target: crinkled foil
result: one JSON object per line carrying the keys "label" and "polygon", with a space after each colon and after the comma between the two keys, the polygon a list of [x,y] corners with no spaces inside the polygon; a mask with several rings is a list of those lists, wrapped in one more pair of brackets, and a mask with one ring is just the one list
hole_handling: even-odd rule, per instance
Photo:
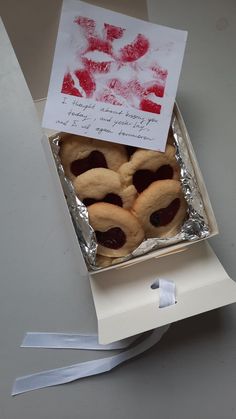
{"label": "crinkled foil", "polygon": [[[112,265],[135,258],[155,250],[173,245],[185,241],[194,241],[208,237],[210,235],[210,231],[204,206],[198,185],[195,176],[185,139],[185,134],[181,130],[178,118],[173,114],[172,120],[171,124],[174,138],[174,144],[176,148],[176,157],[180,166],[180,178],[185,198],[188,204],[188,214],[180,232],[175,237],[159,239],[158,238],[148,239],[142,242],[140,246],[128,256],[111,260]],[[89,270],[97,270],[102,269],[96,265],[96,254],[97,244],[94,231],[89,224],[87,208],[77,197],[74,191],[72,182],[66,178],[63,167],[60,160],[59,153],[60,148],[59,143],[62,135],[59,134],[50,138],[50,143],[63,189],[75,229],[82,251],[85,260]]]}
{"label": "crinkled foil", "polygon": [[59,144],[61,137],[60,133],[50,139],[50,143],[53,154],[62,186],[71,216],[78,239],[80,243],[81,249],[85,260],[88,266],[94,267],[96,264],[96,252],[97,246],[95,234],[93,228],[90,226],[88,218],[88,212],[86,207],[78,198],[75,193],[73,185],[71,181],[65,176],[64,169],[61,163],[59,155],[60,148]]}

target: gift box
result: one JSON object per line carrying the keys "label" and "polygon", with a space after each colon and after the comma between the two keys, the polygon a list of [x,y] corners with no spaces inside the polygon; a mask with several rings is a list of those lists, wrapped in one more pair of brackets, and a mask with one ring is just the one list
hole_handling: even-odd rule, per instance
{"label": "gift box", "polygon": [[[217,225],[208,195],[181,113],[177,105],[175,103],[174,114],[186,147],[187,155],[204,210],[208,230],[207,234],[187,240],[182,240],[140,255],[113,265],[97,270],[93,270],[81,251],[80,244],[82,245],[81,232],[78,228],[73,204],[68,206],[64,198],[64,194],[68,196],[67,191],[61,187],[51,147],[52,142],[55,137],[50,135],[42,141],[49,161],[50,169],[54,174],[65,218],[70,226],[70,233],[73,237],[73,241],[79,245],[76,250],[83,272],[87,271],[90,280],[93,297],[98,320],[98,331],[100,343],[104,344],[136,334],[193,315],[227,304],[235,300],[234,283],[230,280],[212,251],[206,243],[201,243],[203,239],[209,238],[218,233]],[[160,278],[166,278],[174,283],[176,288],[176,303],[164,308],[160,306],[160,290],[152,287],[153,283]],[[57,119],[57,126],[65,127],[67,123],[66,119],[61,117],[61,110],[64,105],[68,106],[66,97],[52,109],[53,99],[58,100],[51,94],[49,107],[53,118]],[[64,77],[62,90],[64,94],[80,96],[79,92],[74,85],[74,80],[69,72]],[[76,124],[64,131],[78,134]],[[95,24],[93,20],[89,20],[89,27],[86,25],[86,31],[92,31]],[[88,85],[84,85],[84,80],[79,73],[80,84],[86,93]],[[104,138],[98,135],[99,139],[109,140],[104,129]],[[92,124],[85,129],[96,129],[96,123]],[[84,24],[84,19],[78,18],[75,23]],[[131,50],[138,42],[130,44]],[[108,45],[103,43],[103,47],[109,50]],[[69,206],[72,218],[70,219]],[[129,51],[123,48],[123,52]],[[38,107],[43,105],[39,102]],[[57,58],[56,63],[60,64]]]}
{"label": "gift box", "polygon": [[[51,147],[50,140],[56,136],[48,130],[48,136],[43,138],[43,144],[54,180],[57,185],[58,196],[67,224],[71,224],[70,235],[73,231],[73,241],[79,245],[75,250],[81,265],[81,273],[87,271],[91,286],[98,322],[98,333],[100,343],[105,344],[130,336],[194,315],[234,302],[236,298],[235,282],[230,279],[209,245],[205,238],[180,242],[121,263],[94,271],[86,265],[74,227],[57,170]],[[204,181],[180,110],[175,103],[174,113],[178,120],[187,148],[207,216],[209,228],[208,238],[218,234],[217,224]],[[163,308],[159,308],[160,290],[150,288],[157,278],[166,278],[174,282],[176,287],[176,304]],[[39,114],[42,113],[44,103],[40,101],[36,103]]]}

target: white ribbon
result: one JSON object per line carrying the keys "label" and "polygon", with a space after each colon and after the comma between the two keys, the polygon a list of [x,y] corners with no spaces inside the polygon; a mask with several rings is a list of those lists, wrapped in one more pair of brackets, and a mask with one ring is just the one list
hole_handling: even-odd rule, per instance
{"label": "white ribbon", "polygon": [[110,357],[89,361],[72,365],[67,367],[44,371],[38,373],[17,378],[15,381],[12,391],[12,395],[15,395],[41,388],[67,383],[86,377],[103,373],[111,370],[120,364],[144,352],[156,344],[167,330],[170,325],[168,325],[155,329],[142,341],[133,347],[118,354]]}
{"label": "white ribbon", "polygon": [[[155,329],[140,342],[139,339],[140,335],[121,340],[107,345],[99,345],[97,335],[86,335],[66,333],[34,333],[30,332],[26,334],[22,343],[21,347],[52,348],[64,348],[98,350],[109,350],[124,349],[131,345],[133,342],[138,341],[135,345],[128,349],[124,350],[118,354],[109,357],[76,364],[66,367],[49,370],[17,378],[12,389],[12,395],[16,395],[33,390],[46,387],[68,383],[82,378],[103,373],[111,370],[120,364],[144,352],[156,344],[169,327],[168,325]],[[175,304],[175,282],[163,279],[159,279],[150,286],[153,289],[159,288],[159,306],[160,308]]]}
{"label": "white ribbon", "polygon": [[176,303],[176,289],[175,282],[170,280],[162,279],[160,278],[155,281],[151,286],[152,289],[159,289],[159,308],[163,308],[172,305]]}
{"label": "white ribbon", "polygon": [[28,332],[25,336],[21,345],[21,347],[42,348],[74,349],[97,350],[114,350],[127,348],[130,344],[136,340],[140,335],[117,341],[110,344],[102,345],[98,343],[98,335],[92,335],[65,333],[54,333]]}

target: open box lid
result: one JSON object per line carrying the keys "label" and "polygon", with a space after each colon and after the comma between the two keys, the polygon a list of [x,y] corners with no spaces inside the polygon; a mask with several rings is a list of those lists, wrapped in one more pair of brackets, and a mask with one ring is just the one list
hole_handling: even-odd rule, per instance
{"label": "open box lid", "polygon": [[[121,269],[115,269],[110,272],[103,272],[90,278],[91,285],[98,322],[99,343],[105,344],[158,327],[232,303],[236,301],[236,283],[230,279],[209,244],[205,241],[189,247],[183,252],[156,259],[150,259],[142,263]],[[159,289],[151,289],[151,285],[159,278],[164,278],[174,281],[176,286],[176,304],[159,309]]]}

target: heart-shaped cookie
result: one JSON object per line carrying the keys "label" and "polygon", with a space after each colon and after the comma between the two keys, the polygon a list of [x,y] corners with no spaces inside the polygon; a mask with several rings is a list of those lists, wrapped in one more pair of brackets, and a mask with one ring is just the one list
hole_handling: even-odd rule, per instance
{"label": "heart-shaped cookie", "polygon": [[161,180],[153,183],[144,191],[140,194],[134,203],[132,210],[132,212],[138,219],[142,225],[145,232],[146,238],[159,237],[159,238],[176,236],[187,214],[187,205],[182,191],[181,182],[174,180]]}
{"label": "heart-shaped cookie", "polygon": [[71,162],[70,168],[71,172],[74,176],[78,176],[87,171],[93,168],[97,168],[101,167],[103,168],[107,168],[107,163],[105,158],[102,152],[95,150],[94,149],[87,157],[75,160]]}
{"label": "heart-shaped cookie", "polygon": [[117,171],[123,163],[127,162],[128,158],[125,146],[100,140],[72,135],[70,135],[63,138],[60,143],[60,151],[59,155],[66,175],[69,179],[74,180],[78,176],[87,171],[93,168],[102,167]]}
{"label": "heart-shaped cookie", "polygon": [[137,194],[135,187],[131,185],[127,187],[122,185],[120,175],[116,172],[112,170],[105,168],[96,168],[87,171],[76,178],[73,182],[74,187],[77,195],[80,200],[87,206],[100,202],[105,202],[125,208],[129,208],[132,206]]}
{"label": "heart-shaped cookie", "polygon": [[129,162],[125,163],[120,167],[119,172],[121,176],[122,182],[126,185],[133,184],[135,187],[138,193],[142,192],[152,183],[158,180],[171,179],[179,180],[179,176],[180,172],[179,166],[175,156],[175,148],[167,143],[167,145],[165,153],[156,151],[139,149],[135,151],[131,158]]}
{"label": "heart-shaped cookie", "polygon": [[144,231],[138,219],[129,211],[114,205],[106,203],[97,203],[88,207],[89,222],[95,232],[98,244],[97,254],[112,257],[121,257],[129,254],[144,240]]}
{"label": "heart-shaped cookie", "polygon": [[172,166],[168,164],[160,166],[155,172],[147,169],[141,169],[136,171],[133,176],[133,184],[135,187],[138,193],[140,193],[146,189],[150,184],[158,180],[171,179],[173,178],[173,171],[174,173]]}

